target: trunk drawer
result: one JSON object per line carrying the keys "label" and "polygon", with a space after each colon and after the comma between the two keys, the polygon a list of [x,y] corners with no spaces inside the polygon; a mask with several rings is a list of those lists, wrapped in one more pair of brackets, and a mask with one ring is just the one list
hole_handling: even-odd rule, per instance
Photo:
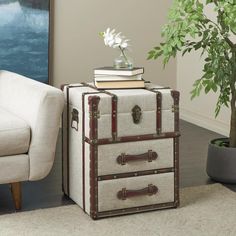
{"label": "trunk drawer", "polygon": [[173,138],[166,138],[168,139],[149,140],[145,141],[131,142],[112,144],[102,145],[98,146],[98,176],[122,173],[141,171],[156,169],[169,168],[174,167]]}
{"label": "trunk drawer", "polygon": [[[163,203],[174,202],[174,174],[172,171],[171,173],[157,174],[152,175],[135,177],[118,179],[114,180],[100,181],[98,183],[98,212],[107,211],[128,208],[142,206],[158,204]],[[124,200],[118,198],[122,191],[123,191],[127,198]],[[144,193],[149,191],[146,188],[150,186],[157,189],[152,189],[148,193]]]}

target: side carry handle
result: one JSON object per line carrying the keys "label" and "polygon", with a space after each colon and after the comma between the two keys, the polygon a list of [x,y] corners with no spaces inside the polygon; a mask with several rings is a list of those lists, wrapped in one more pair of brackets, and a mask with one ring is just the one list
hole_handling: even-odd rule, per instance
{"label": "side carry handle", "polygon": [[71,128],[76,130],[77,132],[78,130],[79,117],[79,113],[77,109],[73,108],[72,112],[71,113]]}

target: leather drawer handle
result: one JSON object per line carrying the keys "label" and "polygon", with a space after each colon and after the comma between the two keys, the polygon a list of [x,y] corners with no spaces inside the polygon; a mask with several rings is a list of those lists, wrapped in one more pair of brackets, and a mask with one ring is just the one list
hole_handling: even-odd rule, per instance
{"label": "leather drawer handle", "polygon": [[153,185],[154,184],[149,184],[148,187],[138,190],[127,190],[126,188],[122,188],[122,190],[118,191],[117,196],[118,199],[122,200],[126,200],[128,198],[140,196],[144,196],[146,195],[151,196],[158,193],[158,189],[157,186]]}
{"label": "leather drawer handle", "polygon": [[152,151],[153,150],[149,150],[148,152],[138,155],[127,155],[124,153],[123,153],[117,157],[117,163],[121,165],[124,165],[129,162],[136,161],[145,161],[152,162],[152,161],[157,159],[158,155],[157,153]]}

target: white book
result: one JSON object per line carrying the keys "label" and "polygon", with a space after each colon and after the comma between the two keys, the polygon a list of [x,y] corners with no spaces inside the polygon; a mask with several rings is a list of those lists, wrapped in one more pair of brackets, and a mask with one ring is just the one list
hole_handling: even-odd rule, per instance
{"label": "white book", "polygon": [[127,76],[131,76],[139,74],[143,74],[144,72],[144,68],[142,67],[135,67],[131,69],[125,69],[127,68],[121,69],[114,69],[114,67],[100,67],[102,68],[98,68],[94,69],[94,74],[97,75],[114,75]]}
{"label": "white book", "polygon": [[142,74],[137,74],[139,75],[130,76],[126,76],[110,75],[95,75],[94,80],[97,81],[119,81],[134,80],[142,80]]}
{"label": "white book", "polygon": [[129,80],[124,81],[95,81],[95,86],[100,89],[114,89],[131,88],[144,88],[145,86],[145,81],[143,80]]}

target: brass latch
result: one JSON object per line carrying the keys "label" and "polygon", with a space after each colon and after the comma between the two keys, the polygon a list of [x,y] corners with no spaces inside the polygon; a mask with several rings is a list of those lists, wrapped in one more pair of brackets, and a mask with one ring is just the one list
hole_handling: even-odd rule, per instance
{"label": "brass latch", "polygon": [[99,119],[100,117],[100,111],[95,111],[91,112],[90,110],[89,114],[91,119],[92,118]]}
{"label": "brass latch", "polygon": [[172,105],[172,112],[179,112],[179,105]]}
{"label": "brass latch", "polygon": [[140,107],[137,105],[135,105],[132,109],[132,113],[133,121],[135,124],[139,124],[141,120],[142,116],[142,112]]}

